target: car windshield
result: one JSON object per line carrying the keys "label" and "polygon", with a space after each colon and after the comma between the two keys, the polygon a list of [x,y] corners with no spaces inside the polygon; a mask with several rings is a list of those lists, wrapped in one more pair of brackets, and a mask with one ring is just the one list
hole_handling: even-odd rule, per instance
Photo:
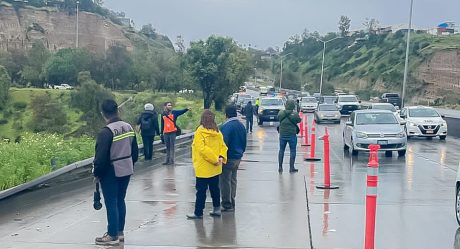
{"label": "car windshield", "polygon": [[331,104],[335,102],[336,98],[336,97],[331,96],[329,97],[323,97],[323,102],[326,103],[331,103]]}
{"label": "car windshield", "polygon": [[317,103],[316,98],[312,97],[314,98],[303,98],[302,97],[301,102],[313,103],[316,103],[316,101]]}
{"label": "car windshield", "polygon": [[342,102],[358,102],[357,98],[352,96],[348,96],[350,97],[339,97],[339,100],[337,101]]}
{"label": "car windshield", "polygon": [[338,110],[336,106],[334,105],[320,105],[318,109],[320,111],[336,111]]}
{"label": "car windshield", "polygon": [[372,125],[391,124],[398,124],[398,122],[395,117],[392,113],[360,113],[356,115],[356,124],[359,125]]}
{"label": "car windshield", "polygon": [[384,110],[388,110],[392,112],[396,112],[397,111],[396,109],[393,105],[389,104],[390,105],[374,105],[373,104],[372,109]]}
{"label": "car windshield", "polygon": [[262,99],[261,101],[261,105],[266,106],[280,106],[284,104],[282,100],[283,99]]}
{"label": "car windshield", "polygon": [[409,116],[412,117],[439,117],[439,114],[433,109],[425,108],[422,108],[418,109],[409,109]]}

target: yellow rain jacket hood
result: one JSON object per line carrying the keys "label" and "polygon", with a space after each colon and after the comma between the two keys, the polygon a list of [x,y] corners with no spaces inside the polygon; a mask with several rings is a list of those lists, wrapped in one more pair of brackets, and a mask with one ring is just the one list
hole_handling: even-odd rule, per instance
{"label": "yellow rain jacket hood", "polygon": [[192,146],[192,158],[193,164],[195,171],[196,177],[203,178],[209,178],[213,177],[222,173],[222,165],[215,165],[219,161],[219,157],[223,157],[224,164],[227,162],[227,152],[228,148],[225,144],[222,133],[220,132],[204,128],[201,126],[196,130]]}

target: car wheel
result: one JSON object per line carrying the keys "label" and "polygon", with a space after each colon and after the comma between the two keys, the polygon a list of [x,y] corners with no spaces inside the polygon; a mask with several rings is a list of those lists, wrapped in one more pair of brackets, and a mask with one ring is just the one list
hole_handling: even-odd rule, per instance
{"label": "car wheel", "polygon": [[406,154],[406,150],[400,150],[402,151],[398,151],[398,156],[401,157],[405,156]]}
{"label": "car wheel", "polygon": [[385,151],[385,156],[388,157],[392,157],[393,154],[392,151]]}
{"label": "car wheel", "polygon": [[263,121],[259,119],[258,121],[258,125],[261,126],[263,125]]}
{"label": "car wheel", "polygon": [[457,222],[460,226],[460,195],[459,191],[460,193],[460,188],[458,187],[457,186],[456,195],[456,216]]}
{"label": "car wheel", "polygon": [[440,136],[440,140],[446,140],[446,136]]}
{"label": "car wheel", "polygon": [[351,140],[351,147],[350,148],[352,156],[357,156],[358,154],[358,150],[356,150],[354,149],[353,140]]}

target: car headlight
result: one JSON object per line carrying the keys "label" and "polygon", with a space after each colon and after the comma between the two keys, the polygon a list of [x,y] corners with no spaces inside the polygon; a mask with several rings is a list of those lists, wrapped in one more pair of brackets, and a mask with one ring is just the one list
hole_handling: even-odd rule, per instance
{"label": "car headlight", "polygon": [[263,114],[261,113],[265,110],[264,109],[263,107],[259,107],[258,111],[260,115],[261,114]]}
{"label": "car headlight", "polygon": [[404,131],[399,133],[398,132],[397,137],[402,138],[406,136],[406,131],[405,133]]}
{"label": "car headlight", "polygon": [[320,114],[320,117],[323,118],[324,118],[325,115],[324,114]]}
{"label": "car headlight", "polygon": [[413,127],[417,127],[417,124],[413,122],[408,121],[407,123],[408,125]]}
{"label": "car headlight", "polygon": [[362,132],[356,132],[357,139],[358,138],[367,138],[368,136],[366,133]]}
{"label": "car headlight", "polygon": [[447,123],[445,120],[441,125],[441,127],[446,127],[447,129]]}

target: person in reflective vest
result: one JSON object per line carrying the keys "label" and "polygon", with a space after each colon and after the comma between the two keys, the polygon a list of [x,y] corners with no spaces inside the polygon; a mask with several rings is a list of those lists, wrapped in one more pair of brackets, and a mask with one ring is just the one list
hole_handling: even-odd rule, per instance
{"label": "person in reflective vest", "polygon": [[166,161],[163,165],[173,165],[175,156],[175,143],[177,134],[180,129],[176,124],[177,118],[185,113],[191,109],[189,108],[178,110],[173,110],[172,102],[166,102],[164,105],[164,111],[161,116],[161,140],[165,143],[167,156]]}
{"label": "person in reflective vest", "polygon": [[124,231],[126,212],[125,198],[130,177],[133,173],[134,164],[138,159],[138,147],[134,130],[131,125],[121,120],[118,115],[118,104],[113,100],[105,100],[101,107],[103,116],[107,124],[99,133],[96,142],[94,163],[94,175],[100,182],[106,208],[108,224],[107,231],[102,237],[98,237],[95,241],[97,245],[113,246],[119,244],[120,241],[124,241]]}

